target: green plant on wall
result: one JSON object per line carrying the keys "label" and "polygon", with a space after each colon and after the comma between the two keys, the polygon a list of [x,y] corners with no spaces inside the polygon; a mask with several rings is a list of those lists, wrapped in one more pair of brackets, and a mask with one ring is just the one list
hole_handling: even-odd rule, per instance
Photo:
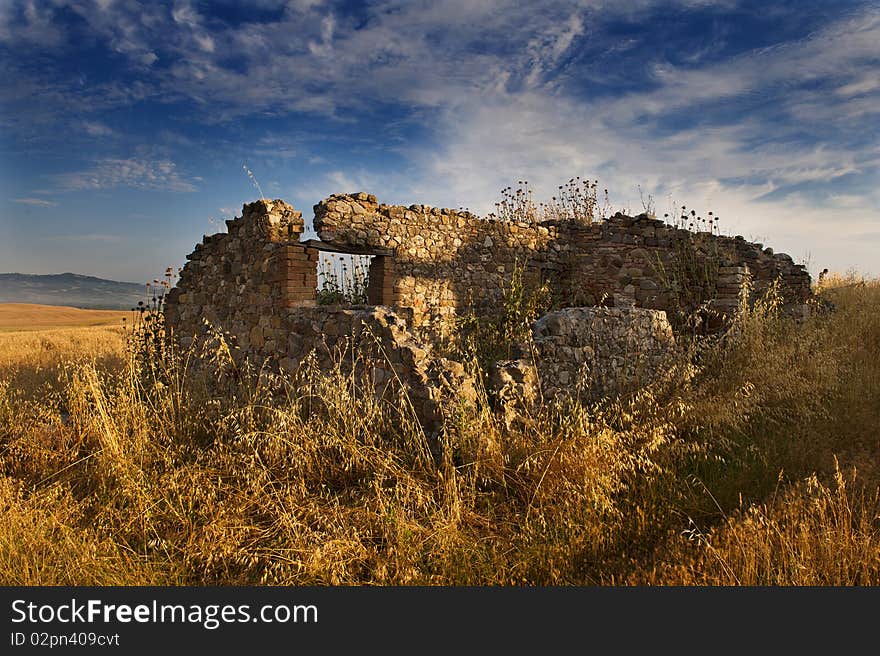
{"label": "green plant on wall", "polygon": [[658,278],[663,291],[668,296],[667,312],[672,323],[680,326],[686,323],[717,294],[720,267],[729,257],[717,238],[717,218],[709,211],[709,219],[701,219],[693,209],[688,217],[686,207],[682,205],[682,214],[675,223],[683,232],[672,243],[673,255],[665,259],[656,251],[651,265]]}
{"label": "green plant on wall", "polygon": [[474,357],[485,374],[496,361],[517,357],[520,346],[529,342],[531,337],[531,325],[540,316],[550,309],[552,300],[550,282],[536,275],[529,275],[524,264],[515,261],[510,278],[504,287],[500,305],[500,312],[489,316],[472,310],[458,319],[456,328],[463,337],[457,347],[459,356]]}

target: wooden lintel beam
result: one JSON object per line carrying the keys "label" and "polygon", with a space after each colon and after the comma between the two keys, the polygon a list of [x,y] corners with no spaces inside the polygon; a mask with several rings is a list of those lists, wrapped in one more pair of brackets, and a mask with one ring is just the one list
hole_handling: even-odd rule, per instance
{"label": "wooden lintel beam", "polygon": [[383,248],[375,248],[356,246],[340,246],[314,239],[304,241],[298,242],[299,245],[321,251],[338,253],[356,255],[379,256],[394,256],[394,250]]}

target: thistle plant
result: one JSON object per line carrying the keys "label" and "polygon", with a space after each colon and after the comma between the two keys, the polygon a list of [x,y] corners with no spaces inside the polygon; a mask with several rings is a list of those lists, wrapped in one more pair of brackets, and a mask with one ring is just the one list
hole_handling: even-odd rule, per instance
{"label": "thistle plant", "polygon": [[708,212],[706,217],[697,214],[697,211],[693,209],[689,210],[686,205],[682,205],[679,211],[664,213],[664,221],[673,227],[690,231],[696,233],[708,233],[716,235],[720,235],[720,218],[711,211]]}
{"label": "thistle plant", "polygon": [[252,171],[248,168],[246,164],[243,164],[243,169],[246,173],[249,178],[258,191],[260,195],[261,200],[265,200],[262,190]]}
{"label": "thistle plant", "polygon": [[369,267],[369,256],[353,256],[337,257],[334,253],[321,258],[318,271],[319,282],[320,286],[317,293],[318,305],[359,304],[366,304]]}
{"label": "thistle plant", "polygon": [[161,371],[168,367],[170,355],[170,346],[165,318],[165,306],[168,293],[174,284],[173,280],[175,275],[172,267],[167,267],[161,280],[157,278],[145,284],[145,300],[140,300],[135,307],[131,308],[131,320],[123,318],[126,349],[141,376],[153,381],[161,379]]}
{"label": "thistle plant", "polygon": [[598,180],[588,180],[577,176],[566,183],[558,186],[556,195],[552,196],[548,202],[535,202],[528,180],[520,180],[515,190],[511,185],[501,191],[501,200],[495,203],[495,211],[489,214],[487,218],[505,221],[534,223],[545,221],[568,221],[588,225],[595,219],[605,217],[610,207],[608,199],[608,190],[604,189],[604,204],[600,207],[599,201]]}

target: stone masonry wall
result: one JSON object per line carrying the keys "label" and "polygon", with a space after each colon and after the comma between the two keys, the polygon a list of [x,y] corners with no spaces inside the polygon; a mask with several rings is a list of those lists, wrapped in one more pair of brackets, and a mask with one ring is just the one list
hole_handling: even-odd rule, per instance
{"label": "stone masonry wall", "polygon": [[277,310],[314,305],[316,296],[318,252],[297,243],[304,227],[301,214],[281,200],[255,202],[243,207],[242,217],[227,222],[228,232],[207,236],[188,257],[176,287],[169,293],[166,305],[166,318],[180,333],[184,343],[205,330],[204,321],[219,327],[238,337],[239,346],[245,350],[264,347],[266,340],[262,329],[269,327]]}
{"label": "stone masonry wall", "polygon": [[668,363],[675,350],[675,340],[665,312],[632,307],[574,307],[551,312],[541,317],[532,326],[532,341],[525,358],[497,363],[492,387],[504,409],[532,403],[541,398],[548,400],[564,396],[591,402],[606,395],[630,390],[653,379]]}
{"label": "stone masonry wall", "polygon": [[341,247],[388,249],[394,251],[393,271],[383,279],[389,304],[411,308],[413,312],[413,326],[417,331],[442,335],[452,330],[450,319],[463,309],[472,308],[478,312],[490,312],[496,309],[517,265],[525,268],[530,276],[555,280],[563,270],[572,244],[571,226],[481,219],[469,213],[420,205],[402,206],[379,205],[375,196],[362,193],[351,195],[335,195],[315,206],[315,228],[322,241]]}
{"label": "stone masonry wall", "polygon": [[302,230],[301,215],[288,205],[278,200],[252,203],[243,207],[242,217],[228,222],[229,232],[206,237],[189,257],[176,287],[169,293],[166,303],[166,319],[178,342],[185,346],[217,329],[231,341],[237,353],[254,364],[294,373],[309,356],[320,369],[328,370],[338,365],[348,373],[355,367],[358,380],[372,386],[376,394],[396,396],[404,392],[421,424],[430,432],[438,431],[443,421],[443,411],[451,397],[473,397],[472,383],[460,364],[434,356],[429,345],[417,342],[409,331],[406,308],[398,312],[384,306],[316,307],[317,251],[297,243]]}
{"label": "stone masonry wall", "polygon": [[390,249],[394,252],[393,271],[384,276],[385,300],[394,305],[413,308],[414,328],[438,334],[449,330],[448,319],[465,308],[484,313],[497,309],[516,265],[521,267],[536,280],[549,280],[561,305],[586,306],[598,304],[668,310],[676,325],[700,305],[723,316],[735,309],[742,286],[750,280],[755,295],[763,292],[778,278],[786,309],[799,314],[810,295],[810,279],[805,267],[795,264],[789,256],[743,239],[678,229],[645,215],[630,217],[621,214],[587,225],[570,222],[529,223],[482,219],[468,213],[420,205],[402,206],[379,205],[373,195],[334,195],[315,206],[315,228],[323,241],[342,247]]}
{"label": "stone masonry wall", "polygon": [[796,315],[804,314],[806,301],[811,297],[810,278],[804,266],[795,264],[791,257],[742,238],[717,235],[707,232],[697,233],[673,227],[646,215],[631,217],[619,214],[605,221],[595,223],[573,233],[576,240],[571,268],[572,296],[581,296],[573,305],[591,305],[606,297],[616,306],[636,305],[642,307],[667,310],[676,323],[705,301],[710,309],[722,316],[730,314],[736,308],[743,284],[750,283],[752,297],[763,294],[777,279],[785,310]]}

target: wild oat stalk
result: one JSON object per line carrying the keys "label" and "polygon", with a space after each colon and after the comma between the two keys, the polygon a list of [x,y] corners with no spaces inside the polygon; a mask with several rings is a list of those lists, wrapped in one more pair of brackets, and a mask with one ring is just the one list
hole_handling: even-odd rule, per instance
{"label": "wild oat stalk", "polygon": [[261,200],[265,200],[262,190],[252,171],[248,168],[246,164],[243,164],[243,169],[258,191],[260,195]]}

